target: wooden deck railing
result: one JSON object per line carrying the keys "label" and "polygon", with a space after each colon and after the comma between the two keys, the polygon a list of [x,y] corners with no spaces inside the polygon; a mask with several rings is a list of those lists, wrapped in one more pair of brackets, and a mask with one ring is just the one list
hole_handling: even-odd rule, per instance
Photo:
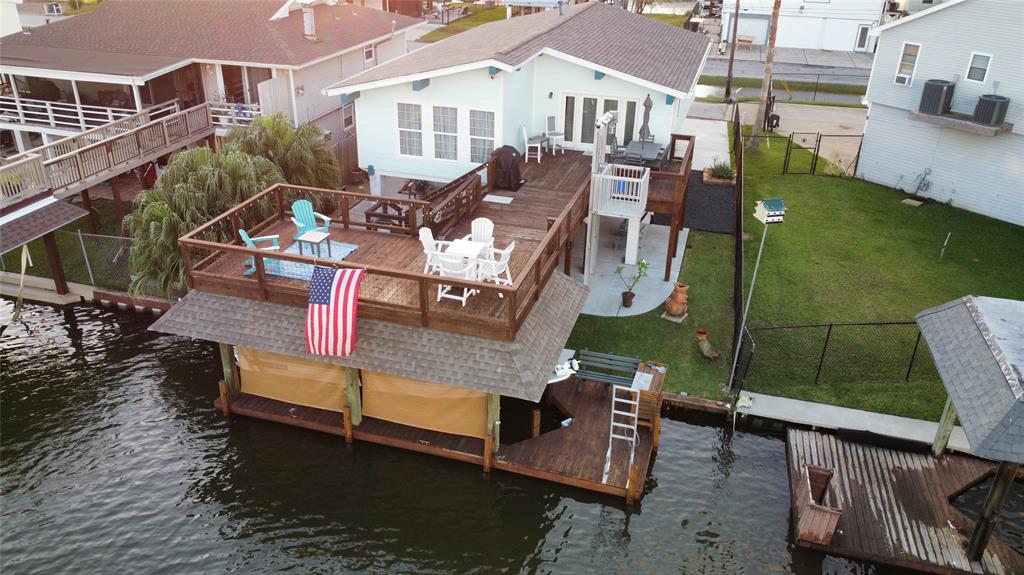
{"label": "wooden deck railing", "polygon": [[16,98],[12,96],[0,96],[0,114],[16,119],[20,123],[74,130],[83,130],[103,125],[118,119],[136,114],[138,110],[125,108],[89,105],[25,98]]}
{"label": "wooden deck railing", "polygon": [[[256,195],[179,239],[190,288],[204,291],[298,306],[307,305],[308,287],[304,282],[272,279],[267,272],[265,260],[342,268],[363,268],[366,273],[359,301],[360,314],[366,317],[501,340],[513,340],[562,255],[571,253],[571,241],[586,215],[589,182],[585,182],[576,192],[559,217],[549,219],[547,233],[510,286],[447,278],[381,265],[319,259],[312,256],[251,249],[238,243],[238,229],[244,229],[256,236],[291,215],[286,209],[296,199],[304,198],[326,205],[333,217],[332,227],[345,229],[360,228],[416,236],[417,225],[391,225],[359,221],[352,210],[358,202],[378,202],[382,197],[341,190],[327,190],[278,184]],[[440,284],[480,291],[465,308],[449,302],[435,302],[436,287]],[[394,198],[388,199],[413,217],[430,222],[431,207],[427,202]],[[254,270],[250,276],[243,275],[243,262],[252,257]],[[498,306],[478,305],[483,301],[504,303]]]}
{"label": "wooden deck railing", "polygon": [[208,104],[204,103],[186,110],[170,114],[102,140],[73,150],[65,154],[49,159],[38,153],[29,154],[17,161],[0,166],[0,182],[3,182],[4,200],[6,206],[48,189],[61,198],[81,190],[213,134],[214,130]]}
{"label": "wooden deck railing", "polygon": [[239,103],[215,102],[209,102],[210,108],[211,118],[214,125],[219,128],[229,128],[237,126],[247,126],[253,119],[261,114],[259,105],[254,105]]}
{"label": "wooden deck railing", "polygon": [[[679,168],[669,171],[652,171],[650,177],[650,190],[659,192],[667,188],[671,190],[670,197],[653,193],[648,194],[646,210],[655,213],[667,213],[671,216],[669,247],[666,254],[666,262],[663,280],[669,282],[671,271],[671,264],[678,247],[678,233],[684,223],[686,194],[691,171],[695,136],[672,133],[668,150],[669,166],[675,167],[677,161]],[[680,154],[677,148],[678,142],[687,142],[686,150]]]}

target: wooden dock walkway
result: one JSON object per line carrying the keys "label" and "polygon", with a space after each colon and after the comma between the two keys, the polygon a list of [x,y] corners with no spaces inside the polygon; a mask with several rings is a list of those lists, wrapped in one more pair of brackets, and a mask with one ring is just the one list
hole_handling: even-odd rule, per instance
{"label": "wooden dock walkway", "polygon": [[987,477],[997,467],[994,463],[973,457],[951,454],[936,460],[928,454],[913,453],[842,440],[831,434],[790,428],[787,434],[787,454],[792,495],[804,465],[816,465],[834,470],[831,498],[842,511],[835,534],[828,545],[797,542],[802,546],[836,555],[939,574],[991,574],[1010,575],[1024,573],[1024,557],[994,536],[981,562],[970,562],[966,556],[966,543],[974,522],[952,505],[951,501],[959,494]]}

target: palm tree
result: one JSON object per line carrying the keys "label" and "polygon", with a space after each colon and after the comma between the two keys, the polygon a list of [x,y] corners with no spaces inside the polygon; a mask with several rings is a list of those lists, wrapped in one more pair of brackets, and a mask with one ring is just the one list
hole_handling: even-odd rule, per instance
{"label": "palm tree", "polygon": [[[131,253],[132,282],[130,288],[134,294],[155,293],[170,297],[184,291],[186,275],[177,239],[257,193],[283,180],[279,169],[267,159],[238,152],[214,152],[207,148],[196,148],[177,153],[152,189],[141,193],[136,200],[136,209],[125,217],[123,226],[126,233],[134,238]],[[216,241],[230,241],[234,238],[220,237]]]}
{"label": "palm tree", "polygon": [[308,123],[296,128],[284,115],[256,116],[248,126],[234,128],[228,135],[227,149],[263,157],[277,165],[286,181],[290,184],[340,190],[341,182],[339,166],[323,131],[314,125]]}

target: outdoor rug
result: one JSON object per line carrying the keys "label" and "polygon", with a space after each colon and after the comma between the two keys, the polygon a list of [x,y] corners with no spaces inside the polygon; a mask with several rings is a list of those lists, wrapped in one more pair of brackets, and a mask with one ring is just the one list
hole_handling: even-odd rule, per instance
{"label": "outdoor rug", "polygon": [[[268,257],[265,268],[267,274],[307,281],[311,279],[314,266],[310,264],[286,261],[274,260]],[[329,240],[332,253],[328,256],[327,245],[321,246],[321,260],[342,261],[356,249],[359,245]],[[295,242],[282,252],[288,254],[299,255],[299,243]],[[310,255],[310,250],[308,245],[303,248],[304,255]]]}
{"label": "outdoor rug", "polygon": [[489,194],[483,197],[483,201],[500,204],[509,204],[513,201],[514,197],[493,194]]}
{"label": "outdoor rug", "polygon": [[698,170],[691,170],[686,199],[684,227],[695,230],[719,233],[734,233],[735,225],[735,188],[731,186],[718,186],[704,184],[702,180],[702,172]]}

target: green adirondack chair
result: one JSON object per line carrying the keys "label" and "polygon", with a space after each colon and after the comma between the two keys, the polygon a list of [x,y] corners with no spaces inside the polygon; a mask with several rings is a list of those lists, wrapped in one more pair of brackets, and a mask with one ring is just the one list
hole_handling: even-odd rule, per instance
{"label": "green adirondack chair", "polygon": [[[307,200],[301,199],[296,201],[292,205],[293,218],[291,218],[297,230],[293,240],[308,232],[315,231],[329,233],[330,218],[313,210],[312,203]],[[318,226],[318,219],[323,221],[323,226]]]}
{"label": "green adirondack chair", "polygon": [[[240,229],[239,234],[245,246],[254,249],[269,251],[279,251],[279,235],[264,236],[252,238],[245,230]],[[277,259],[267,258],[263,258],[264,264],[264,269],[275,273],[279,272],[280,263]],[[256,272],[255,258],[251,255],[244,263],[245,268],[244,275],[248,276]],[[270,241],[273,245],[262,247],[258,246],[257,243],[264,243]]]}

